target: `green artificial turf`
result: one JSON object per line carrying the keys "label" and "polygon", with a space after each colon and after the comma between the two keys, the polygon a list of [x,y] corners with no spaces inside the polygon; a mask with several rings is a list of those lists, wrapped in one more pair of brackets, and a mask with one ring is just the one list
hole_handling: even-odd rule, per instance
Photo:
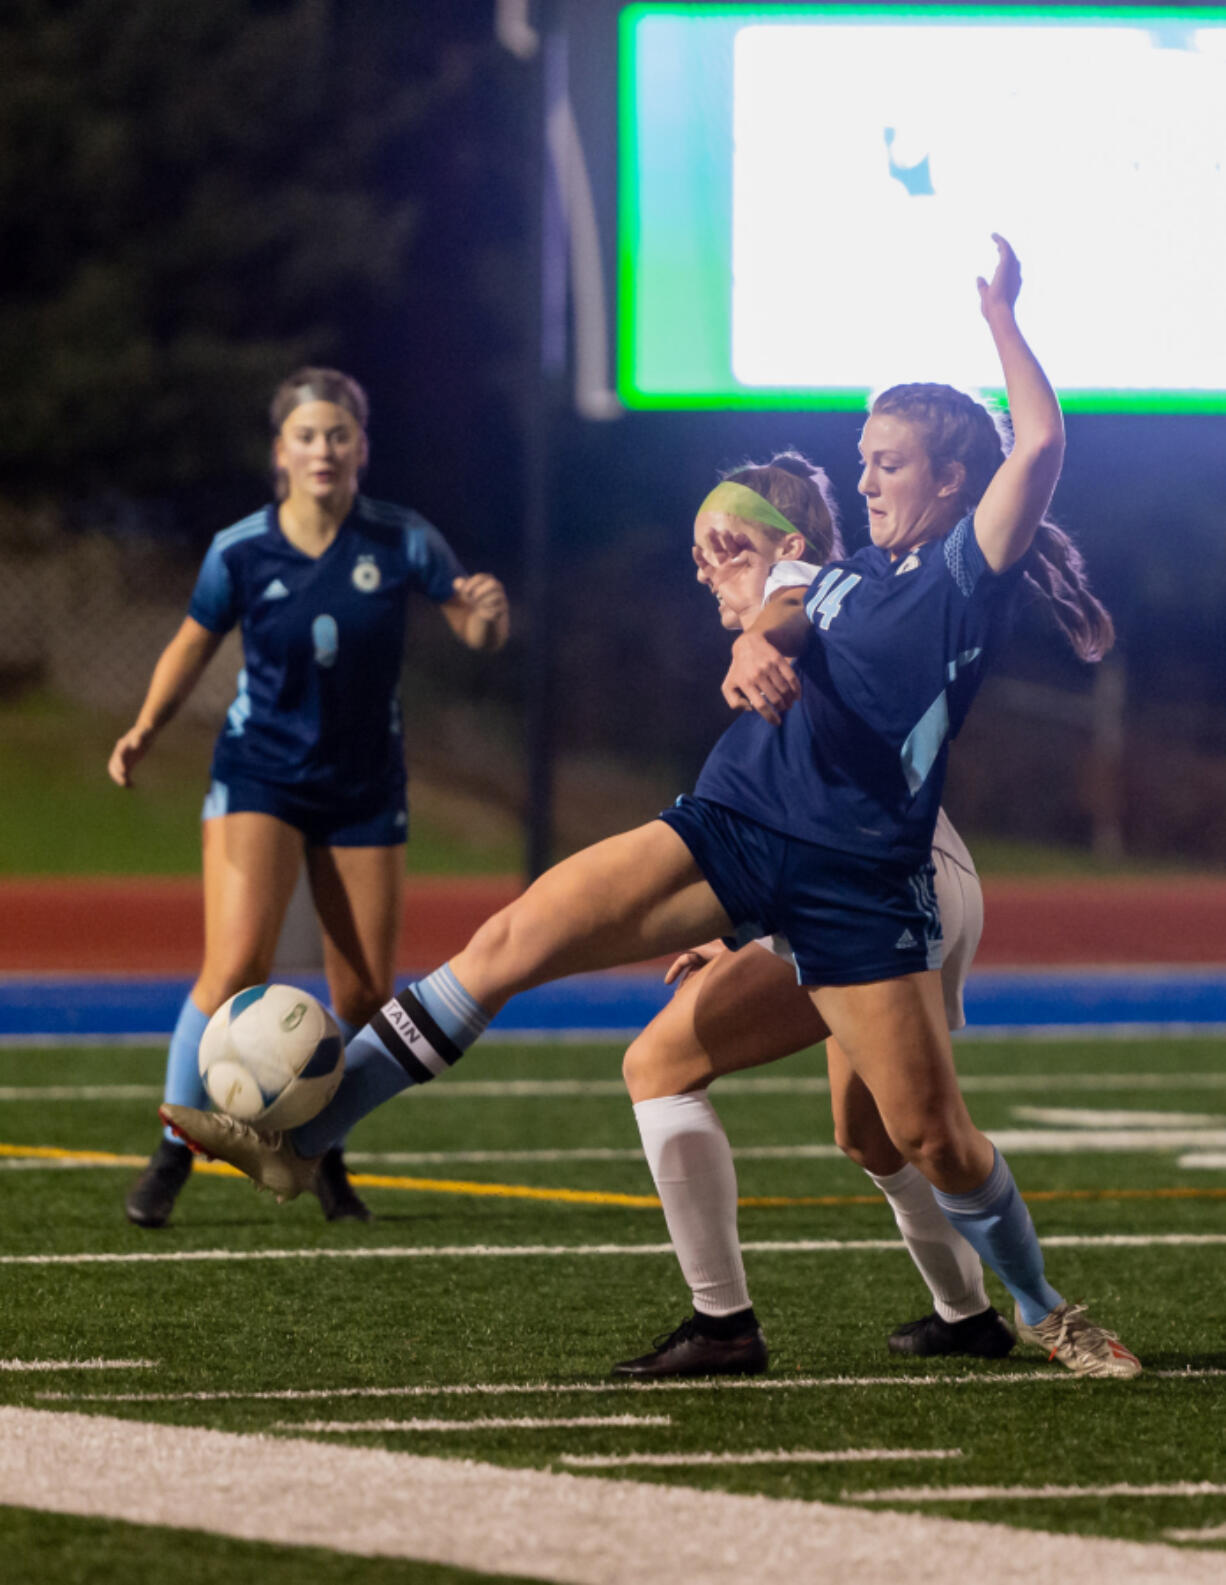
{"label": "green artificial turf", "polygon": [[[1221,1323],[1226,1246],[1171,1242],[1050,1248],[1047,1271],[1058,1288],[1118,1331],[1148,1367],[1137,1383],[1079,1381],[1022,1348],[1005,1361],[901,1361],[885,1351],[889,1330],[930,1306],[903,1252],[845,1245],[896,1237],[885,1202],[741,1208],[751,1290],[773,1352],[768,1384],[638,1390],[608,1383],[610,1362],[641,1351],[689,1310],[657,1209],[387,1187],[362,1189],[377,1216],[371,1225],[324,1224],[312,1199],[279,1208],[244,1182],[196,1174],[165,1231],[133,1229],[121,1212],[133,1167],[7,1169],[0,1154],[0,1255],[293,1253],[282,1259],[4,1265],[0,1359],[152,1359],[153,1369],[0,1375],[1,1401],[251,1433],[312,1420],[668,1412],[671,1426],[332,1433],[330,1441],[560,1471],[562,1455],[884,1447],[961,1450],[945,1462],[610,1468],[599,1475],[835,1503],[880,1488],[1226,1482],[1226,1352]],[[612,1045],[488,1045],[440,1083],[393,1101],[359,1125],[349,1144],[358,1173],[614,1195],[651,1193]],[[961,1042],[957,1052],[974,1118],[991,1131],[1052,1125],[1019,1118],[1019,1107],[1195,1114],[1210,1128],[1226,1126],[1226,1042],[1215,1040]],[[145,1155],[154,1145],[162,1053],[150,1048],[0,1049],[1,1144]],[[1045,1236],[1221,1234],[1226,1171],[1181,1169],[1177,1149],[1011,1154],[1024,1193],[1101,1194],[1032,1202]],[[927,1502],[917,1512],[1159,1542],[1167,1529],[1226,1523],[1226,1495]],[[0,1513],[0,1538],[45,1564],[18,1578],[118,1581],[150,1578],[162,1531]],[[829,1144],[832,1130],[816,1052],[712,1092],[735,1146]],[[853,1200],[872,1188],[844,1159],[774,1158],[739,1162],[742,1195]],[[311,1554],[310,1577],[326,1581],[461,1580],[454,1571]],[[258,1553],[262,1579],[279,1579],[295,1553],[202,1537],[199,1579]],[[619,1152],[605,1158],[458,1160],[456,1152]],[[18,1093],[88,1085],[147,1089],[64,1099]],[[542,1093],[489,1092],[491,1083],[546,1080]],[[433,1153],[444,1160],[365,1161],[392,1152]],[[841,1247],[809,1251],[765,1246],[828,1239]],[[491,1389],[477,1398],[443,1391],[472,1384]],[[531,1246],[575,1253],[490,1253]],[[992,1277],[988,1289],[1003,1310],[1007,1296]],[[547,1088],[577,1078],[593,1089]]]}

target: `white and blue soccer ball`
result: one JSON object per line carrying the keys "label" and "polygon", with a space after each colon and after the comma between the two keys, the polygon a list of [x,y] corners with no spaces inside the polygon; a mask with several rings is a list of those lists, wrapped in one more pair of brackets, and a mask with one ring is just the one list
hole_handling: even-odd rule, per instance
{"label": "white and blue soccer ball", "polygon": [[210,1019],[199,1046],[199,1069],[206,1089],[217,1110],[264,1131],[298,1127],[318,1114],[337,1091],[344,1068],[344,1043],[334,1018],[313,995],[286,984],[264,984],[242,990],[225,1002]]}

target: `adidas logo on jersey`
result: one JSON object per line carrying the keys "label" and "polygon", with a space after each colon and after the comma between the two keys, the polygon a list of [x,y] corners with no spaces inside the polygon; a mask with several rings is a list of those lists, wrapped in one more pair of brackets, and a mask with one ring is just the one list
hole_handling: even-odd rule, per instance
{"label": "adidas logo on jersey", "polygon": [[261,597],[264,600],[279,600],[289,597],[290,591],[279,578],[274,578],[265,589]]}
{"label": "adidas logo on jersey", "polygon": [[910,929],[906,927],[896,942],[896,950],[905,950],[917,947],[919,943]]}

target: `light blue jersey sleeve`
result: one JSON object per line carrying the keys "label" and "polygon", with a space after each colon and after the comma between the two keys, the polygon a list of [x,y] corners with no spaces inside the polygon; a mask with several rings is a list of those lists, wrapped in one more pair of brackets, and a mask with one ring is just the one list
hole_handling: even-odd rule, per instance
{"label": "light blue jersey sleeve", "polygon": [[410,567],[417,576],[418,586],[427,597],[439,604],[453,597],[453,580],[466,576],[464,568],[441,533],[420,514],[409,512],[405,533],[405,553]]}
{"label": "light blue jersey sleeve", "polygon": [[216,538],[204,558],[191,599],[188,613],[191,618],[210,631],[219,634],[227,633],[239,619],[233,580]]}

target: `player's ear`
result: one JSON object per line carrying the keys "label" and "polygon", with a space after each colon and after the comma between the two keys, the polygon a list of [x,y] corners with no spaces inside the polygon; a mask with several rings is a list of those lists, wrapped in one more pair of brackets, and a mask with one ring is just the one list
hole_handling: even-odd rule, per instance
{"label": "player's ear", "polygon": [[946,498],[960,494],[964,487],[966,479],[966,469],[963,463],[956,461],[949,461],[943,470],[938,487],[938,495]]}
{"label": "player's ear", "polygon": [[777,560],[804,560],[806,547],[806,542],[803,535],[798,532],[794,532],[785,536],[779,546]]}

